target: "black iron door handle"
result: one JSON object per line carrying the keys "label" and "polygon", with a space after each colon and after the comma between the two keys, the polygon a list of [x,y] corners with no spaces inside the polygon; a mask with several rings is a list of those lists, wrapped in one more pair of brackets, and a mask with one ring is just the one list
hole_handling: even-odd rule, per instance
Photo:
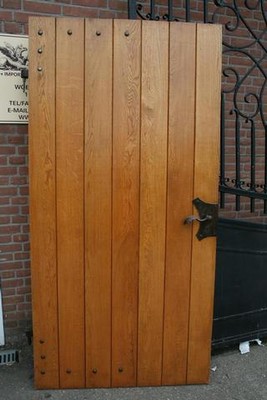
{"label": "black iron door handle", "polygon": [[193,200],[193,204],[196,208],[200,217],[192,215],[185,218],[184,224],[190,224],[195,221],[199,221],[199,227],[198,231],[196,235],[199,240],[212,236],[216,236],[216,232],[218,216],[218,205],[216,204],[204,203],[201,199],[197,198]]}

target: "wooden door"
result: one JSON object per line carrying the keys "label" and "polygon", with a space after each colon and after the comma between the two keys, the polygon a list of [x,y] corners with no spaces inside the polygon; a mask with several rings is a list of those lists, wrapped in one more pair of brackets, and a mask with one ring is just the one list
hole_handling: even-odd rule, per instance
{"label": "wooden door", "polygon": [[35,380],[37,388],[111,387],[208,383],[209,373],[216,240],[213,236],[200,241],[196,237],[198,225],[184,225],[184,218],[196,212],[191,201],[198,197],[209,203],[217,203],[221,42],[220,26],[144,21],[49,18],[34,18],[30,21],[30,193]]}

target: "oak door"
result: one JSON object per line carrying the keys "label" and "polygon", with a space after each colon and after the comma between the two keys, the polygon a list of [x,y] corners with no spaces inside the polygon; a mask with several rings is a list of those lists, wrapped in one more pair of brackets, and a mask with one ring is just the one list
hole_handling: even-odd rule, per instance
{"label": "oak door", "polygon": [[209,203],[217,203],[221,42],[221,28],[214,25],[141,21],[33,17],[30,24],[30,201],[35,380],[37,388],[106,387],[169,385],[208,382],[209,374],[215,259],[215,237],[197,240],[198,224],[184,225],[185,217],[197,213],[191,201],[197,197]]}

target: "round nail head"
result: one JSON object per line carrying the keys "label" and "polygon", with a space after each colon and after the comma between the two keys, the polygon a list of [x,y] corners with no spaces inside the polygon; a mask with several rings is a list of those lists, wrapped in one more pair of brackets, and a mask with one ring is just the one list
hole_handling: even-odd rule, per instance
{"label": "round nail head", "polygon": [[45,359],[47,357],[45,355],[41,355],[41,359]]}
{"label": "round nail head", "polygon": [[38,48],[38,52],[40,55],[43,51],[42,48]]}
{"label": "round nail head", "polygon": [[96,35],[99,36],[101,35],[101,32],[100,31],[96,31]]}
{"label": "round nail head", "polygon": [[42,36],[43,34],[43,30],[41,29],[38,30],[38,35]]}
{"label": "round nail head", "polygon": [[122,373],[123,372],[123,368],[121,366],[118,370],[119,373]]}
{"label": "round nail head", "polygon": [[68,35],[72,35],[72,30],[70,29],[67,31]]}
{"label": "round nail head", "polygon": [[68,374],[70,374],[72,372],[71,369],[67,369],[66,372]]}
{"label": "round nail head", "polygon": [[40,372],[43,376],[45,374],[45,370],[41,370]]}
{"label": "round nail head", "polygon": [[95,374],[97,373],[97,369],[95,368],[91,371]]}
{"label": "round nail head", "polygon": [[124,33],[127,38],[130,34],[128,30],[126,31],[124,32],[126,33]]}
{"label": "round nail head", "polygon": [[[39,67],[37,68],[38,72],[42,72],[42,67]],[[40,341],[40,343],[45,343],[42,341]]]}

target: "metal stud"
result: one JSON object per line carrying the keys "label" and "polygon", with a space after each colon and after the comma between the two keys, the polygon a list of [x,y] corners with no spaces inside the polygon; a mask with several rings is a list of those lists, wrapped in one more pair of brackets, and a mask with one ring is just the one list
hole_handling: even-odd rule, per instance
{"label": "metal stud", "polygon": [[125,31],[124,35],[127,37],[130,35],[129,31],[127,31],[129,30]]}
{"label": "metal stud", "polygon": [[72,30],[70,28],[67,32],[68,35],[72,35]]}
{"label": "metal stud", "polygon": [[42,48],[38,48],[38,50],[37,50],[40,55],[43,51]]}
{"label": "metal stud", "polygon": [[41,29],[38,30],[38,35],[42,36],[43,34],[43,30]]}
{"label": "metal stud", "polygon": [[[42,67],[38,67],[37,70],[38,72],[42,72],[43,68],[42,70]],[[40,342],[41,344],[41,341]]]}
{"label": "metal stud", "polygon": [[121,373],[123,372],[123,368],[121,366],[119,369],[118,367],[118,372]]}
{"label": "metal stud", "polygon": [[95,374],[97,373],[97,369],[95,368],[91,371]]}
{"label": "metal stud", "polygon": [[101,32],[100,31],[96,31],[96,35],[99,36],[101,35]]}

